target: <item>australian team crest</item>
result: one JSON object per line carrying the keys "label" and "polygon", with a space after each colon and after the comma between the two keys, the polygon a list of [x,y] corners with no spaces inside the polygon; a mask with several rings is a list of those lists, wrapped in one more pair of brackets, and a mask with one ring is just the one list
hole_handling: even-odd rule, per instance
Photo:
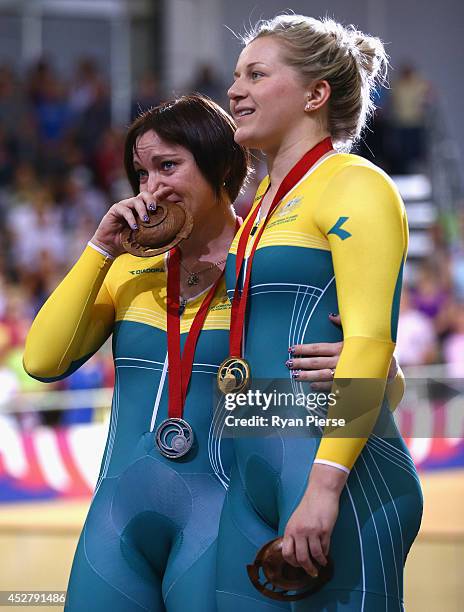
{"label": "australian team crest", "polygon": [[293,210],[299,206],[302,200],[302,199],[301,195],[300,197],[296,197],[292,199],[283,206],[278,212],[278,216],[283,216],[293,212]]}

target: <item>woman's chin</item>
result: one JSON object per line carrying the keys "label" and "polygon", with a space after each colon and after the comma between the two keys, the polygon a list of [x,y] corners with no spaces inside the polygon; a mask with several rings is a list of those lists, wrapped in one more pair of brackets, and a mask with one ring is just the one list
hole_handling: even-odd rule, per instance
{"label": "woman's chin", "polygon": [[253,134],[248,129],[238,127],[234,135],[234,139],[236,143],[242,146],[249,148],[259,148],[256,139]]}

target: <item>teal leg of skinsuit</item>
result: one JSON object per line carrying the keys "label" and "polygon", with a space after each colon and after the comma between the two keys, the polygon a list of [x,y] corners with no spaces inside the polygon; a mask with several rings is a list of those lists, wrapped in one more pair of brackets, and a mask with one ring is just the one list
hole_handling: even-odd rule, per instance
{"label": "teal leg of skinsuit", "polygon": [[[404,442],[397,432],[388,406],[383,405],[379,422],[381,432],[387,425],[395,435],[389,438],[372,434],[353,467],[340,499],[339,515],[332,534],[330,550],[335,570],[333,578],[320,592],[293,604],[283,603],[266,598],[253,587],[246,572],[246,565],[253,562],[259,548],[268,541],[283,534],[289,518],[303,495],[318,446],[318,435],[306,438],[287,437],[280,435],[264,438],[236,437],[234,441],[235,461],[221,519],[218,543],[218,612],[264,612],[281,609],[297,612],[390,612],[403,610],[403,567],[406,556],[419,528],[422,512],[422,497],[418,477],[412,460]],[[335,342],[342,339],[341,331],[329,322],[327,312],[339,312],[333,268],[330,252],[281,246],[257,249],[254,261],[246,323],[244,357],[249,361],[254,379],[289,385],[288,391],[309,392],[309,388],[292,382],[280,347],[313,342]],[[229,254],[226,270],[226,282],[230,298],[235,284],[235,258]]]}
{"label": "teal leg of skinsuit", "polygon": [[[312,461],[319,445],[317,438],[286,438],[282,436],[258,439],[243,438],[235,440],[236,461],[231,476],[231,487],[227,494],[221,520],[218,555],[218,612],[233,612],[239,607],[244,612],[275,610],[279,608],[296,612],[317,611],[341,611],[390,612],[403,610],[403,567],[407,554],[419,528],[422,509],[421,491],[413,462],[401,438],[384,438],[372,435],[353,468],[340,499],[340,511],[332,536],[330,550],[335,570],[332,580],[319,592],[299,602],[282,604],[260,595],[251,584],[246,572],[246,564],[252,562],[258,549],[265,543],[283,533],[288,520],[304,492]],[[390,422],[389,409],[384,405],[381,418]]]}
{"label": "teal leg of skinsuit", "polygon": [[154,444],[154,433],[150,428],[156,402],[160,397],[155,426],[167,416],[167,378],[164,364],[166,352],[165,334],[155,328],[132,322],[116,324],[113,339],[116,370],[116,381],[109,432],[98,485],[79,542],[72,569],[65,609],[69,612],[133,612],[145,610],[152,612],[182,612],[188,609],[197,612],[215,612],[215,577],[217,536],[225,489],[221,481],[230,468],[232,447],[231,441],[224,440],[219,449],[214,433],[211,397],[218,364],[225,353],[227,331],[210,331],[200,336],[184,416],[192,426],[196,437],[196,446],[183,460],[173,461],[162,456]]}

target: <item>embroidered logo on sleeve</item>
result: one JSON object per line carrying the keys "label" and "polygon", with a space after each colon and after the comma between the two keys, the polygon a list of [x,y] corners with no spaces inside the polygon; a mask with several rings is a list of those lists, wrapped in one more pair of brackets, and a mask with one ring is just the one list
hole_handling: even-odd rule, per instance
{"label": "embroidered logo on sleeve", "polygon": [[328,234],[334,234],[341,238],[343,240],[344,240],[352,236],[353,235],[349,232],[342,228],[342,225],[350,218],[348,217],[340,217],[334,225],[329,231]]}
{"label": "embroidered logo on sleeve", "polygon": [[282,207],[277,213],[277,216],[283,216],[291,212],[300,205],[303,198],[301,197],[295,197],[285,204]]}

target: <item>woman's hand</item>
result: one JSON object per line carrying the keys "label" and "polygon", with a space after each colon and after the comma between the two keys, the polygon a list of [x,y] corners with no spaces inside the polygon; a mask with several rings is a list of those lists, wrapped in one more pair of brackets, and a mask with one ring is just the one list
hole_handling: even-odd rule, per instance
{"label": "woman's hand", "polygon": [[123,200],[113,205],[108,211],[102,219],[91,241],[95,245],[100,247],[114,257],[116,257],[125,252],[121,242],[121,232],[129,225],[133,230],[138,229],[138,220],[149,221],[149,212],[156,210],[156,202],[167,199],[173,192],[172,188],[168,187],[162,187],[153,193],[144,191],[136,196]]}
{"label": "woman's hand", "polygon": [[[323,391],[330,391],[333,383],[334,374],[343,346],[343,341],[332,343],[316,343],[295,345],[289,349],[289,358],[285,365],[292,371],[292,376],[299,381],[311,382],[311,389]],[[340,315],[332,314],[328,314],[330,321],[341,328],[341,320]]]}
{"label": "woman's hand", "polygon": [[[312,390],[321,391],[330,391],[333,383],[334,375],[343,347],[343,341],[331,343],[313,343],[297,345],[293,346],[286,364],[288,368],[292,371],[292,375],[296,380],[301,381],[310,382]],[[395,378],[398,370],[398,363],[395,356],[393,356],[388,374],[388,380]],[[328,316],[331,322],[340,327],[341,327],[341,320],[340,315],[330,313]]]}
{"label": "woman's hand", "polygon": [[331,535],[339,513],[339,499],[347,478],[347,474],[341,470],[322,464],[314,464],[312,468],[307,489],[301,501],[289,519],[284,534],[282,552],[284,559],[295,567],[302,566],[307,573],[314,577],[318,575],[318,571],[312,560],[316,561],[324,567],[327,563],[327,556],[329,552]]}

